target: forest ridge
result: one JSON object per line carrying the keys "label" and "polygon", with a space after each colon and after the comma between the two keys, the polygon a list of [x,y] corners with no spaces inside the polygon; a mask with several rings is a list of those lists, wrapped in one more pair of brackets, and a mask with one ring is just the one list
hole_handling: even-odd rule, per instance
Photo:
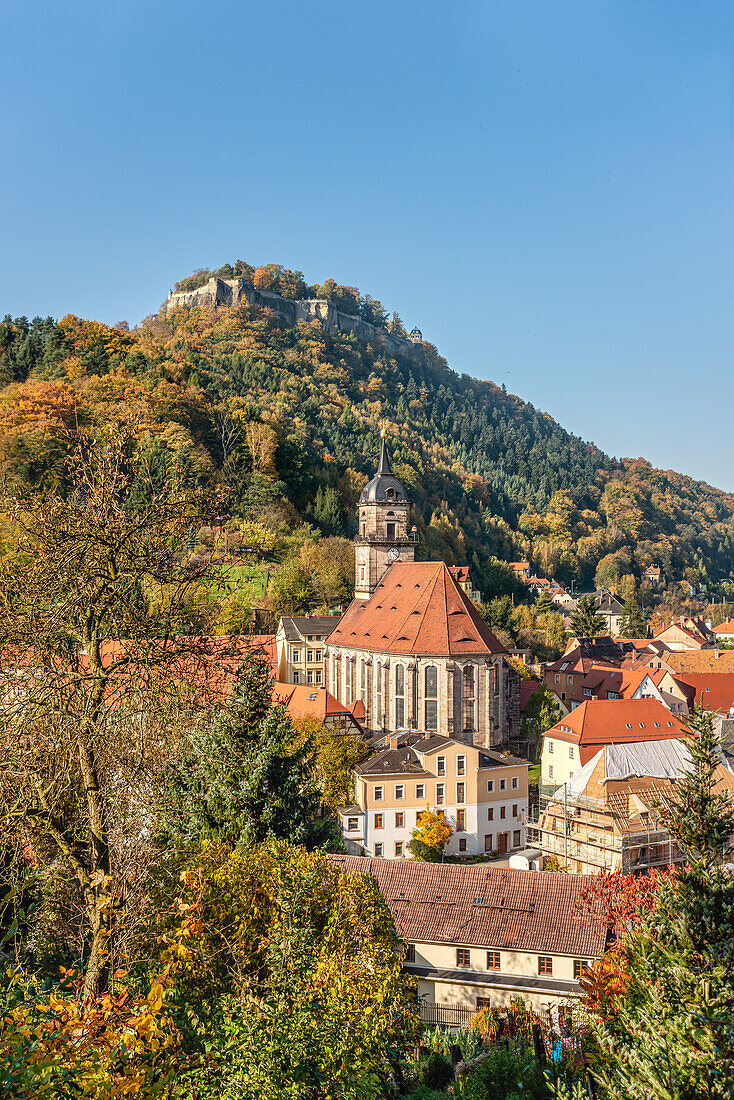
{"label": "forest ridge", "polygon": [[[0,325],[0,456],[4,479],[40,488],[63,481],[67,431],[117,420],[131,423],[159,478],[173,468],[192,480],[219,485],[229,512],[283,531],[307,521],[327,534],[352,534],[358,492],[374,468],[381,427],[390,436],[395,470],[411,491],[422,556],[471,564],[479,588],[490,595],[505,590],[509,580],[498,562],[528,557],[539,572],[581,585],[590,584],[601,562],[608,577],[660,563],[667,575],[695,583],[715,581],[734,572],[734,496],[676,472],[656,469],[643,459],[617,461],[562,428],[554,419],[493,384],[455,373],[429,342],[406,345],[404,354],[359,340],[354,333],[323,329],[317,320],[286,327],[272,311],[242,300],[234,306],[162,308],[131,332],[125,323],[109,326],[69,314],[60,320],[6,317]],[[176,283],[176,290],[192,290],[214,277],[250,279],[255,288],[291,298],[319,297],[393,335],[406,335],[398,313],[388,314],[378,299],[330,280],[308,287],[301,273],[272,264],[258,267],[241,262],[212,271],[205,269]]]}

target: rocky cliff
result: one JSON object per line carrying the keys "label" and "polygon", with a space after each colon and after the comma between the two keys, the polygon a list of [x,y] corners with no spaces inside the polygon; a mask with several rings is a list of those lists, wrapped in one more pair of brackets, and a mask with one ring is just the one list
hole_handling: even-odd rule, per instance
{"label": "rocky cliff", "polygon": [[248,280],[241,278],[229,280],[213,277],[206,284],[192,291],[170,292],[165,305],[168,312],[180,307],[214,306],[231,306],[244,299],[253,305],[271,310],[286,327],[295,327],[299,321],[318,321],[327,332],[335,329],[344,332],[353,332],[360,342],[382,345],[390,354],[409,353],[414,343],[421,341],[420,333],[409,337],[398,337],[357,317],[339,311],[333,302],[323,299],[290,299],[254,288]]}

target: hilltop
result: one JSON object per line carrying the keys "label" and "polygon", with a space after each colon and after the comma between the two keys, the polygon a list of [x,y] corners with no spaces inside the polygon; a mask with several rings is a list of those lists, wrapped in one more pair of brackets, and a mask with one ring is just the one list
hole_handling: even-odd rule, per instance
{"label": "hilltop", "polygon": [[567,431],[546,414],[494,384],[457,374],[417,330],[408,336],[397,313],[390,318],[378,300],[332,281],[308,287],[301,274],[274,265],[258,268],[239,262],[182,279],[163,306],[133,331],[67,315],[62,320],[7,318],[0,326],[0,456],[5,477],[41,487],[63,477],[63,429],[117,418],[133,422],[159,476],[172,465],[192,478],[216,481],[225,486],[228,510],[282,529],[307,520],[327,534],[350,534],[357,494],[374,466],[381,426],[390,436],[396,471],[412,492],[422,555],[470,563],[484,592],[501,591],[510,583],[496,561],[528,556],[540,572],[580,584],[592,583],[601,562],[603,576],[639,571],[655,561],[671,577],[713,581],[734,571],[734,496],[673,471],[658,470],[642,459],[617,461]]}

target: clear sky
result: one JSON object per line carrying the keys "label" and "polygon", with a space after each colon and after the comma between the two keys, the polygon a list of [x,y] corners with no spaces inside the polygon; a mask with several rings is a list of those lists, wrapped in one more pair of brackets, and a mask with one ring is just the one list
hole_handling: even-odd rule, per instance
{"label": "clear sky", "polygon": [[732,490],[734,189],[732,185],[732,4],[705,0],[463,0],[457,3],[410,0],[248,0],[215,2],[6,0],[3,7],[2,121],[0,314],[78,315],[133,324],[158,307],[175,280],[199,267],[244,260],[300,268],[309,282],[332,276],[379,298],[411,327],[416,323],[457,371],[495,380],[614,455],[643,456]]}

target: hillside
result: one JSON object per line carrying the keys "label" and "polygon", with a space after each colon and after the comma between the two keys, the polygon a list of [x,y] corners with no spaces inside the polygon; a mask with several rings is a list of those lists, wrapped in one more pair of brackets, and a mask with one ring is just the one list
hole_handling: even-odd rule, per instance
{"label": "hillside", "polygon": [[[390,321],[379,301],[333,281],[308,288],[301,275],[272,265],[258,269],[239,263],[177,283],[176,291],[201,293],[212,278],[238,280],[243,293],[230,305],[177,295],[133,332],[68,315],[60,321],[7,317],[0,327],[0,453],[4,477],[40,486],[63,477],[64,429],[114,419],[133,421],[160,477],[171,463],[192,478],[216,479],[225,485],[229,511],[282,528],[307,520],[329,534],[350,534],[357,494],[374,466],[381,425],[391,439],[396,471],[412,490],[423,555],[472,563],[483,591],[500,591],[506,582],[493,560],[529,555],[540,571],[579,584],[591,583],[599,565],[605,578],[659,562],[668,575],[709,582],[734,572],[734,496],[672,471],[657,470],[642,459],[616,462],[592,445],[568,433],[550,417],[493,384],[454,373],[432,345],[406,334],[396,313]],[[333,304],[339,323],[327,324],[312,300]],[[308,309],[289,322],[287,309],[306,298]]]}

